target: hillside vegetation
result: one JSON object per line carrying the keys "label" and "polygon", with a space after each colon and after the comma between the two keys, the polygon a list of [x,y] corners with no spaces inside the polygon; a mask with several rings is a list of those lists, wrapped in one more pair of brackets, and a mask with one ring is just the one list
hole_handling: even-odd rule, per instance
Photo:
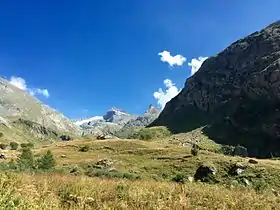
{"label": "hillside vegetation", "polygon": [[[49,169],[15,167],[21,156],[21,150],[2,150],[8,159],[2,159],[0,164],[2,171],[0,178],[0,184],[3,190],[0,196],[0,208],[11,209],[15,208],[24,209],[146,209],[273,209],[277,209],[280,201],[278,194],[280,187],[280,164],[278,160],[256,160],[252,163],[253,159],[229,156],[206,149],[209,142],[199,152],[196,156],[192,155],[190,146],[182,146],[168,143],[168,140],[160,139],[146,141],[136,140],[97,140],[89,138],[66,142],[54,143],[38,149],[31,149],[34,156],[32,160],[35,165],[50,150],[56,164],[52,164]],[[208,180],[202,182],[192,180],[197,170],[202,165],[208,165],[216,169],[216,174]],[[230,171],[237,163],[246,167],[243,173],[239,175],[232,175]],[[48,161],[46,157],[43,162]]]}

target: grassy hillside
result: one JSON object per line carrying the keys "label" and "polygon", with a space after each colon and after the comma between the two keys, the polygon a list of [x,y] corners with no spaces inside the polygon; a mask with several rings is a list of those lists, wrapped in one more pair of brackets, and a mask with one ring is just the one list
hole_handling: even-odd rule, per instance
{"label": "grassy hillside", "polygon": [[[280,189],[280,160],[258,160],[254,164],[249,162],[249,158],[231,157],[205,150],[200,150],[197,156],[191,156],[191,148],[170,144],[166,141],[114,140],[96,140],[89,138],[72,141],[50,144],[38,149],[34,149],[35,159],[40,157],[51,149],[57,164],[54,169],[47,171],[34,170],[30,172],[7,169],[7,165],[12,160],[16,161],[21,152],[8,150],[1,151],[7,156],[7,160],[0,160],[0,166],[4,172],[0,177],[0,184],[4,190],[0,196],[0,206],[6,209],[11,209],[13,205],[23,209],[140,209],[273,209],[277,209],[280,202],[280,197],[277,196]],[[205,183],[191,181],[190,177],[193,177],[197,169],[202,164],[208,164],[214,166],[217,171],[213,179]],[[230,168],[237,163],[242,164],[247,168],[241,175],[230,175]]]}

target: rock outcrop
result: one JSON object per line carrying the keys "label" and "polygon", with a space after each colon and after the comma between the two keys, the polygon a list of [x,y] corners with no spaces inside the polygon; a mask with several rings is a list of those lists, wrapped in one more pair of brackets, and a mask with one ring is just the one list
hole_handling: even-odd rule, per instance
{"label": "rock outcrop", "polygon": [[203,132],[219,143],[238,145],[239,144],[248,148],[248,155],[266,157],[272,155],[280,156],[280,20],[261,30],[235,42],[220,53],[207,59],[202,65],[196,74],[188,78],[182,91],[168,103],[158,118],[149,126],[155,126],[162,125],[166,126],[175,133],[189,131],[199,127],[204,127]]}

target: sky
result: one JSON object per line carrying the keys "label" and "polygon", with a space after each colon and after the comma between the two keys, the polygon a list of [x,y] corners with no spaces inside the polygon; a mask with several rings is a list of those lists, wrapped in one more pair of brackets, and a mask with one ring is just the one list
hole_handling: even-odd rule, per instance
{"label": "sky", "polygon": [[131,113],[140,114],[151,104],[156,104],[161,108],[182,89],[187,78],[194,74],[207,57],[217,54],[233,42],[262,28],[275,21],[280,19],[280,0],[265,1],[257,0],[235,1],[213,0],[165,0],[159,1],[141,0],[91,0],[69,1],[64,0],[32,1],[10,0],[0,2],[0,75],[8,80],[14,85],[26,91],[70,118],[81,118],[103,114],[111,107],[118,107]]}

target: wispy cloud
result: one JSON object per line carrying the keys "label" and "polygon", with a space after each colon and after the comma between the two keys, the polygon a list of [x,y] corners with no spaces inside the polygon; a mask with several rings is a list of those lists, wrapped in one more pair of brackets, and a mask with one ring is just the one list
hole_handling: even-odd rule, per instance
{"label": "wispy cloud", "polygon": [[166,62],[168,63],[170,67],[172,67],[176,65],[178,66],[182,66],[186,60],[187,59],[183,56],[178,54],[179,55],[172,56],[170,52],[166,51],[163,51],[157,54],[159,55],[162,62]]}
{"label": "wispy cloud", "polygon": [[202,64],[208,57],[200,57],[198,58],[194,58],[190,61],[192,62],[187,63],[189,64],[187,65],[191,67],[191,75],[193,75],[198,71]]}
{"label": "wispy cloud", "polygon": [[31,95],[33,96],[38,95],[42,95],[47,98],[51,97],[50,96],[49,91],[47,89],[35,88],[30,88],[27,86],[27,82],[23,78],[14,76],[13,75],[10,79],[9,83],[20,89],[27,92]]}
{"label": "wispy cloud", "polygon": [[166,90],[165,91],[160,88],[155,92],[153,94],[154,98],[156,99],[158,104],[161,108],[162,109],[164,108],[167,102],[168,102],[177,95],[181,90],[177,87],[176,86],[170,79],[166,79],[164,80],[164,84],[166,88]]}

